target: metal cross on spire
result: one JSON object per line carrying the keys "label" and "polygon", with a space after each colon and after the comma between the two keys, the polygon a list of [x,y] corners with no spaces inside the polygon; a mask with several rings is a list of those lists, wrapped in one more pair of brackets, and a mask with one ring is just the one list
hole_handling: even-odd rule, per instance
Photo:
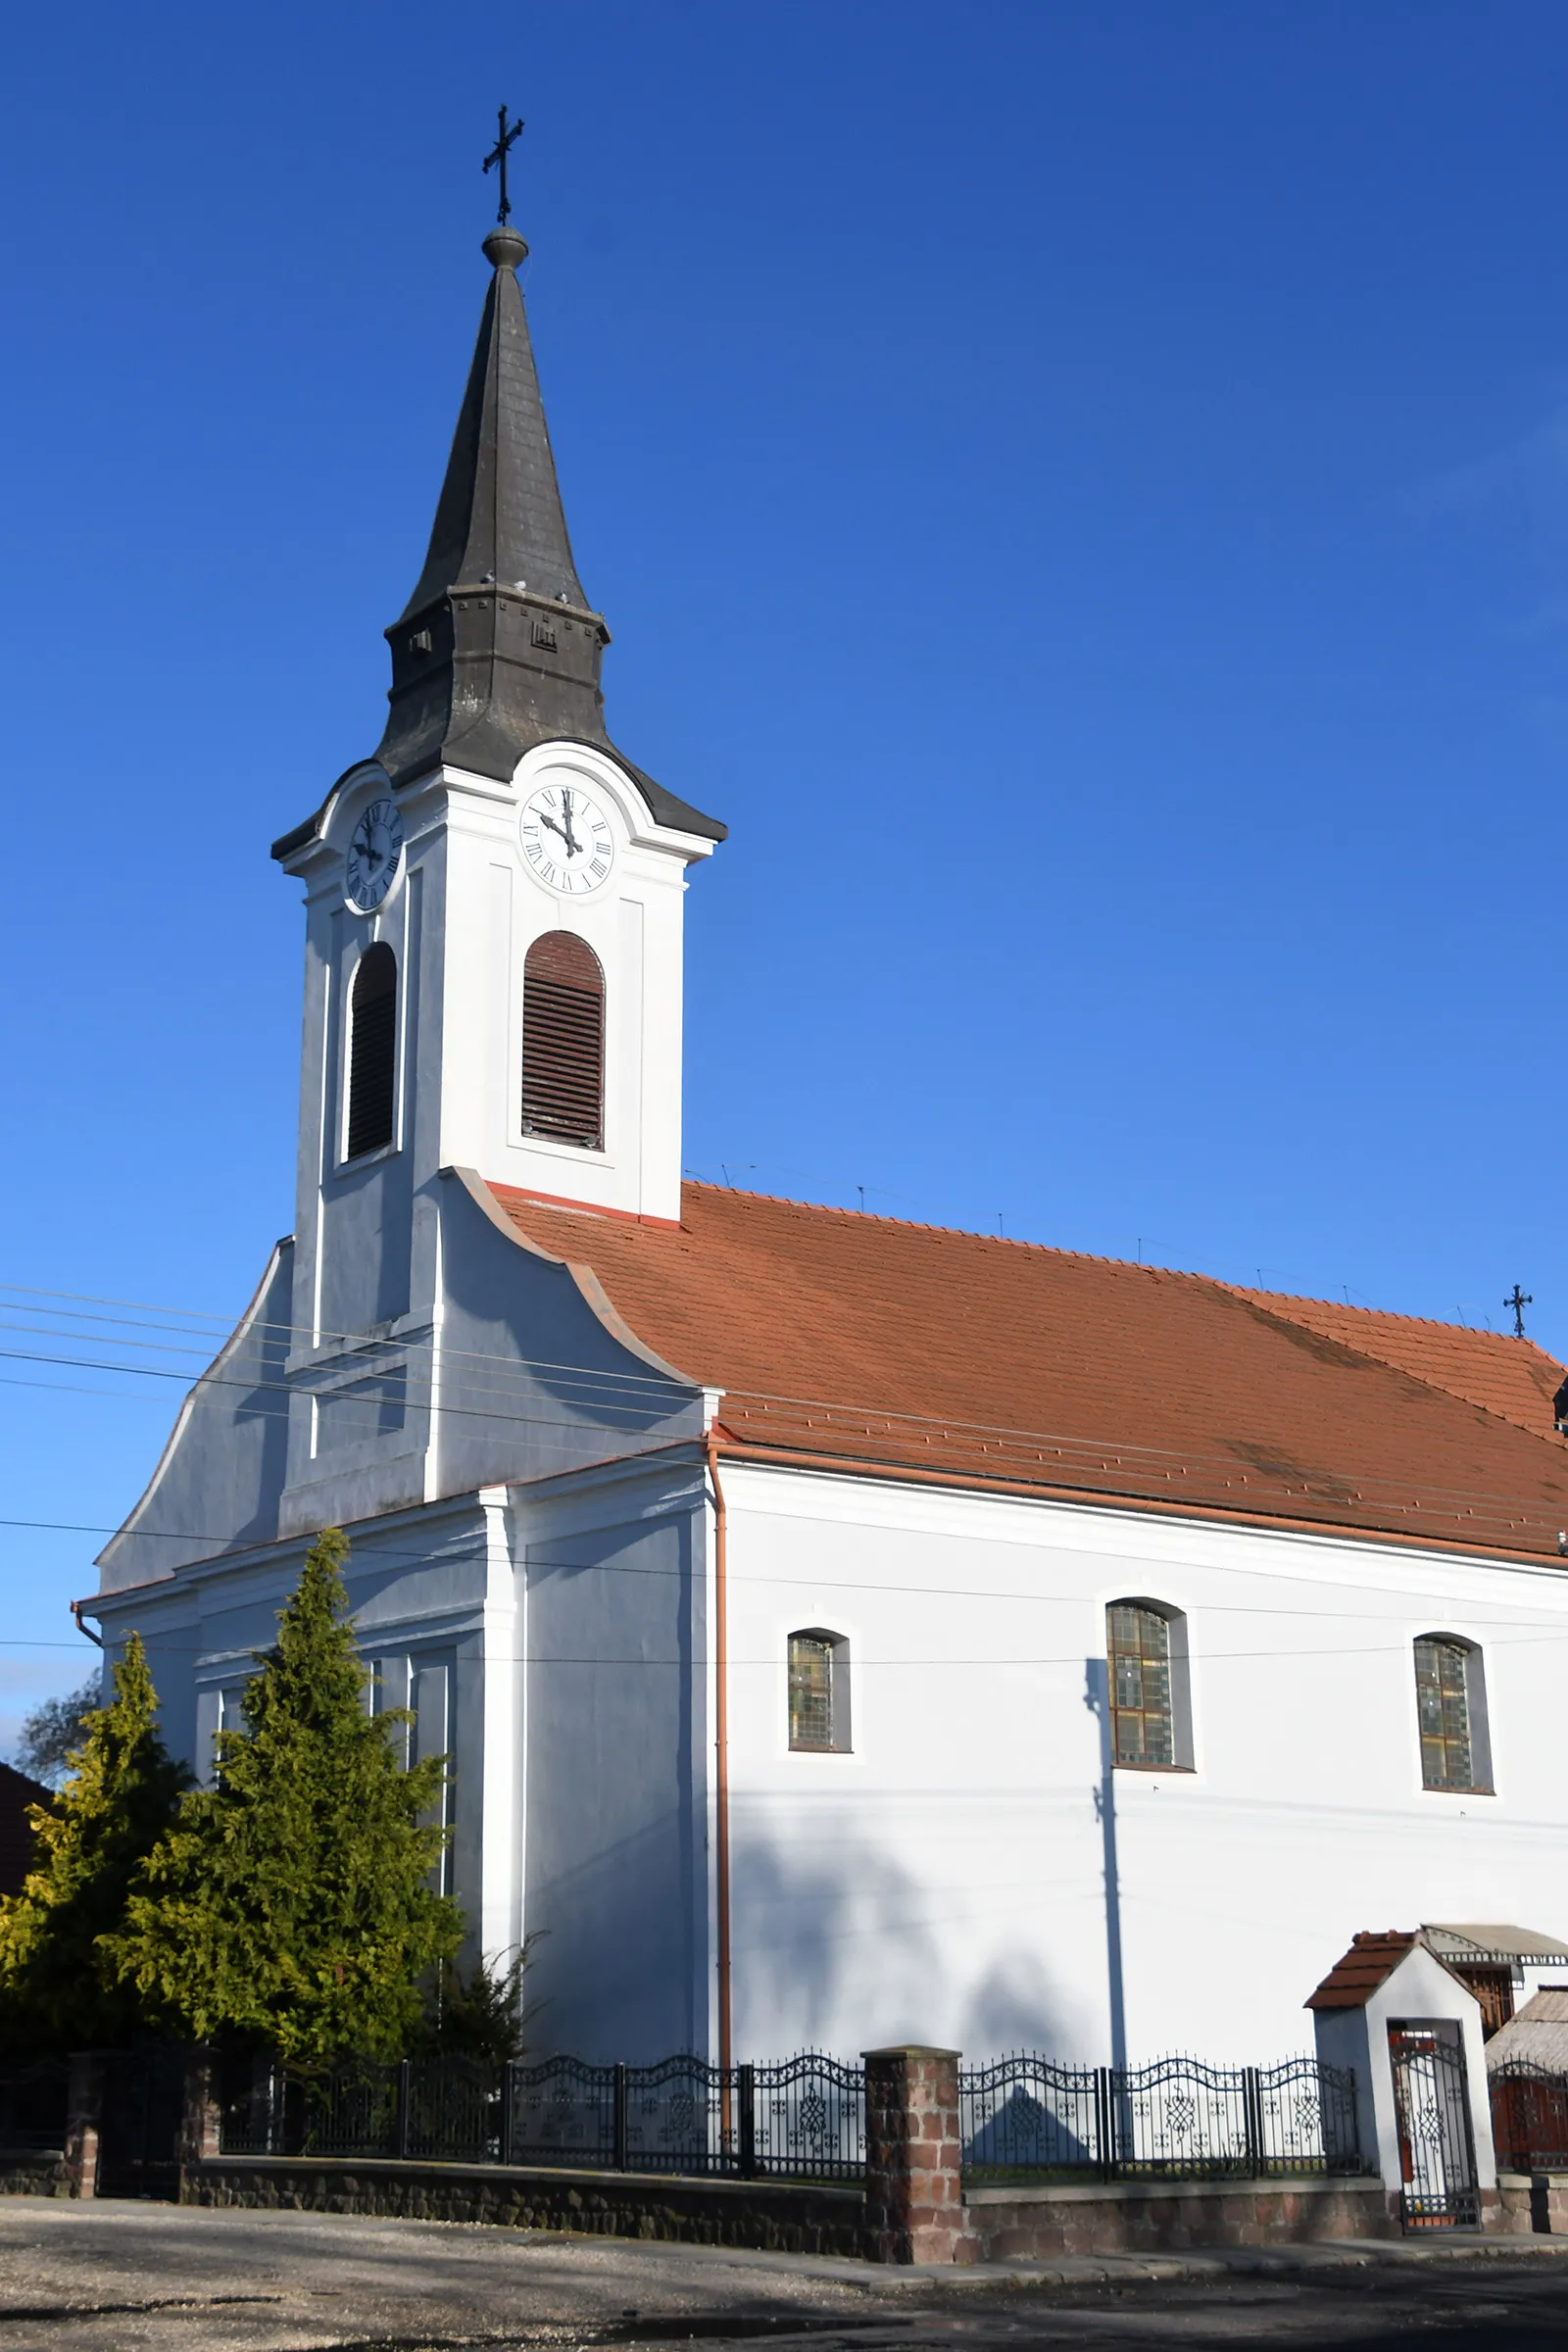
{"label": "metal cross on spire", "polygon": [[1523,1307],[1534,1303],[1532,1295],[1523,1294],[1517,1281],[1513,1287],[1511,1295],[1505,1298],[1503,1302],[1505,1308],[1511,1310],[1514,1316],[1514,1337],[1526,1337],[1523,1316]]}
{"label": "metal cross on spire", "polygon": [[493,167],[499,167],[499,196],[498,222],[505,226],[512,211],[508,189],[508,161],[510,150],[525,126],[521,119],[508,126],[508,108],[503,104],[498,113],[499,129],[497,143],[483,163],[483,172],[487,175]]}

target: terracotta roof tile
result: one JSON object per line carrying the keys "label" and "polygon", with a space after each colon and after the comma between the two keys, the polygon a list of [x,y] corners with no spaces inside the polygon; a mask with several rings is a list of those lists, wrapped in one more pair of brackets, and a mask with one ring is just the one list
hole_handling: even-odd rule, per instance
{"label": "terracotta roof tile", "polygon": [[1554,1396],[1564,1378],[1564,1367],[1530,1340],[1360,1307],[1238,1288],[1238,1293],[1272,1311],[1425,1380],[1544,1437],[1555,1435]]}
{"label": "terracotta roof tile", "polygon": [[1355,1934],[1350,1949],[1341,1958],[1303,2005],[1314,2010],[1362,2007],[1419,1940],[1415,1932],[1389,1932]]}
{"label": "terracotta roof tile", "polygon": [[1527,1342],[1249,1291],[1204,1277],[701,1185],[686,1186],[679,1227],[574,1210],[509,1188],[491,1188],[521,1235],[556,1255],[591,1267],[618,1312],[648,1348],[695,1381],[725,1391],[720,1426],[734,1445],[1063,1493],[1557,1558],[1559,1530],[1568,1528],[1568,1449],[1540,1401],[1563,1371]]}

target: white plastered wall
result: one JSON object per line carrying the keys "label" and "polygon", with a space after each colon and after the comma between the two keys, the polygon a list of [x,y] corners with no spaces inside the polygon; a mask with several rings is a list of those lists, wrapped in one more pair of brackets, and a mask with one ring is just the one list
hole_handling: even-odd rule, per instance
{"label": "white plastered wall", "polygon": [[[397,797],[406,838],[399,875],[380,910],[365,917],[344,906],[343,854],[364,807],[391,791],[382,770],[369,762],[346,776],[328,807],[320,834],[288,860],[307,888],[307,929],[293,1314],[300,1348],[331,1343],[336,1331],[424,1324],[439,1305],[440,1265],[427,1190],[442,1167],[473,1166],[495,1181],[630,1213],[679,1219],[683,906],[687,864],[711,853],[711,841],[656,825],[632,778],[604,751],[563,741],[530,750],[509,783],[444,768]],[[561,927],[582,936],[601,962],[606,990],[605,1150],[593,1151],[522,1134],[521,1023],[524,960],[535,938]],[[348,993],[359,956],[374,939],[392,947],[400,968],[396,1141],[386,1153],[344,1164]],[[545,887],[523,860],[519,826],[523,803],[544,783],[564,781],[589,793],[606,813],[616,845],[612,872],[598,889],[569,898]],[[295,1434],[290,1485],[308,1475],[309,1437]]]}
{"label": "white plastered wall", "polygon": [[[444,779],[447,912],[442,993],[444,1048],[440,1084],[439,1162],[478,1167],[491,1180],[637,1214],[679,1218],[683,903],[686,865],[713,844],[654,825],[635,786],[612,759],[582,744],[554,743],[529,752],[509,787],[448,773]],[[569,929],[589,943],[604,972],[606,1008],[605,1147],[599,1152],[522,1133],[520,1092],[523,970],[528,948],[542,933]],[[609,819],[616,845],[612,871],[599,890],[564,898],[538,880],[521,857],[519,817],[523,803],[543,784],[564,781],[590,793]]]}
{"label": "white plastered wall", "polygon": [[[1568,1576],[1407,1549],[725,1462],[729,1522],[731,1782],[737,2053],[743,2057],[812,2044],[842,2051],[907,2038],[987,2054],[1026,2045],[1089,2063],[1111,2056],[1100,1725],[1085,1703],[1088,1667],[1103,1658],[1105,1605],[1138,1594],[1187,1614],[1197,1769],[1112,1773],[1128,2051],[1133,2063],[1182,2048],[1217,2061],[1267,2063],[1311,2044],[1302,2002],[1358,1931],[1446,1918],[1520,1919],[1550,1934],[1568,1927],[1568,1822],[1553,1730],[1557,1660],[1568,1635]],[[1411,1642],[1437,1627],[1479,1642],[1487,1666],[1496,1794],[1483,1797],[1422,1788]],[[808,1626],[847,1636],[854,1679],[854,1753],[791,1754],[787,1743],[786,1637]]]}

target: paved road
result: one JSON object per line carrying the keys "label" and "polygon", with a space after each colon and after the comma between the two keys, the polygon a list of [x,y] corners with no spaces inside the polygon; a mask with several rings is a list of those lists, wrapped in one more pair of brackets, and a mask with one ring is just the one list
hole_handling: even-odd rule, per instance
{"label": "paved road", "polygon": [[1417,2339],[1441,2352],[1564,2352],[1568,2344],[1568,2247],[1540,2242],[1459,2262],[1433,2250],[1320,2249],[1302,2257],[1062,2267],[1063,2276],[893,2272],[853,2264],[441,2225],[15,2198],[0,2200],[0,2352],[594,2352],[596,2348],[782,2345],[784,2352],[1033,2352],[1033,2346],[1126,2352],[1352,2347],[1354,2352],[1409,2352]]}

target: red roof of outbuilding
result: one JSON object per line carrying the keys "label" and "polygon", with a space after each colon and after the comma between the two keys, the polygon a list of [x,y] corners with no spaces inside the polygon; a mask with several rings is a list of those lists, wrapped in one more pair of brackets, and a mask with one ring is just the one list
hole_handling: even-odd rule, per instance
{"label": "red roof of outbuilding", "polygon": [[1357,1933],[1348,1951],[1340,1960],[1303,2005],[1314,2010],[1362,2007],[1419,1940],[1416,1932]]}
{"label": "red roof of outbuilding", "polygon": [[1247,1290],[1208,1278],[694,1184],[684,1187],[679,1227],[549,1202],[512,1188],[491,1188],[520,1236],[554,1255],[589,1267],[642,1344],[694,1381],[725,1391],[719,1425],[726,1444],[748,1451],[1097,1498],[1557,1558],[1559,1530],[1568,1527],[1568,1447],[1554,1432],[1549,1398],[1564,1369],[1526,1341]]}

